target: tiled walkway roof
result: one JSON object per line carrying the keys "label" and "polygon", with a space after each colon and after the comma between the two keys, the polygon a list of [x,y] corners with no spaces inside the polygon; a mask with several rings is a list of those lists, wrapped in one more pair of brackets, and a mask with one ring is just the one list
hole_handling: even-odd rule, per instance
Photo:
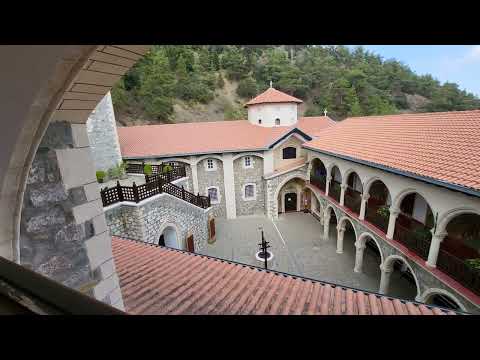
{"label": "tiled walkway roof", "polygon": [[302,103],[303,101],[273,88],[269,88],[264,92],[260,94],[245,104],[245,106],[266,103]]}
{"label": "tiled walkway roof", "polygon": [[149,125],[125,127],[117,127],[122,157],[175,156],[230,151],[247,151],[263,149],[267,147],[296,127],[309,135],[336,123],[327,117],[315,117],[313,118],[300,118],[296,126],[263,127],[251,124],[246,120],[210,122],[185,123],[158,125]]}
{"label": "tiled walkway roof", "polygon": [[450,112],[361,117],[347,118],[336,125],[317,132],[315,139],[305,144],[305,147],[365,161],[395,169],[465,187],[480,190],[480,110]]}
{"label": "tiled walkway roof", "polygon": [[112,237],[113,254],[125,306],[128,313],[135,314],[296,314],[333,314],[436,315],[455,314],[454,312],[379,295],[345,288],[317,281],[301,278],[201,255],[184,252],[130,240]]}

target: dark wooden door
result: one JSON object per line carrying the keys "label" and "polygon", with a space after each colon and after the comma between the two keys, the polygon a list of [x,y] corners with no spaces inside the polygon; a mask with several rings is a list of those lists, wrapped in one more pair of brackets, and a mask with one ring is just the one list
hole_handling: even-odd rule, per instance
{"label": "dark wooden door", "polygon": [[196,251],[194,251],[194,246],[193,235],[190,235],[187,239],[187,251],[192,252],[192,253]]}
{"label": "dark wooden door", "polygon": [[210,219],[209,224],[209,230],[210,234],[209,235],[210,239],[214,239],[215,237],[215,221],[212,217],[212,219]]}
{"label": "dark wooden door", "polygon": [[159,241],[158,245],[163,246],[165,246],[165,242],[164,235],[162,234],[159,239]]}
{"label": "dark wooden door", "polygon": [[288,193],[286,194],[285,195],[285,212],[292,211],[297,211],[297,194],[295,193]]}

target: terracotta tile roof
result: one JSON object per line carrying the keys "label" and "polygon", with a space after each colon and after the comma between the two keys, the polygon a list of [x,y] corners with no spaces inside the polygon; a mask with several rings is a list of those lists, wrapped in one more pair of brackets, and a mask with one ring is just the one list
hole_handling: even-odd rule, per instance
{"label": "terracotta tile roof", "polygon": [[308,163],[307,159],[303,157],[299,157],[299,158],[291,162],[286,165],[276,168],[273,172],[270,173],[265,175],[265,178],[270,178],[289,171],[293,169],[298,168]]}
{"label": "terracotta tile roof", "polygon": [[298,103],[302,103],[303,101],[273,88],[269,88],[264,92],[254,98],[245,104],[245,106],[266,103],[292,103],[290,102]]}
{"label": "terracotta tile roof", "polygon": [[184,252],[130,240],[112,237],[113,254],[125,306],[128,313],[135,314],[315,314],[361,314],[436,315],[455,314],[455,312],[433,307],[341,287],[330,284],[297,277],[201,255]]}
{"label": "terracotta tile roof", "polygon": [[361,117],[347,118],[336,125],[315,133],[316,139],[306,143],[305,147],[342,155],[422,176],[474,189],[480,190],[480,110],[465,111]]}
{"label": "terracotta tile roof", "polygon": [[[168,156],[210,153],[228,151],[247,151],[264,149],[295,128],[295,126],[263,127],[251,124],[247,120],[207,122],[136,126],[126,127],[117,127],[122,156],[128,157]],[[336,123],[325,117],[307,118],[299,118],[297,128],[309,134]]]}

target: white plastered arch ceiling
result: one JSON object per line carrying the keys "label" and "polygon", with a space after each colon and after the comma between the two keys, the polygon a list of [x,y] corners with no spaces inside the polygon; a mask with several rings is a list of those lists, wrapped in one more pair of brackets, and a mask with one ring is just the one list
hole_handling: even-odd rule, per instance
{"label": "white plastered arch ceiling", "polygon": [[[170,247],[177,249],[184,250],[185,248],[185,244],[184,240],[181,236],[179,229],[175,223],[171,222],[164,222],[160,227],[156,234],[155,239],[155,244],[159,244],[159,240],[162,234],[165,238],[165,246]],[[175,234],[175,238],[172,237],[171,234]],[[170,229],[173,232],[169,232]]]}
{"label": "white plastered arch ceiling", "polygon": [[362,232],[364,233],[360,234],[357,241],[359,246],[361,247],[365,247],[368,240],[372,240],[375,242],[378,249],[380,253],[381,261],[382,264],[384,261],[384,256],[383,251],[378,240],[377,240],[375,236],[368,232]]}
{"label": "white plastered arch ceiling", "polygon": [[[145,54],[149,47],[144,46],[66,45],[32,45],[28,46],[0,46],[0,67],[4,70],[0,90],[0,95],[5,101],[0,110],[3,128],[0,138],[0,179],[1,183],[0,204],[0,256],[19,262],[19,249],[20,221],[24,192],[29,171],[39,145],[50,122],[58,120],[85,124],[90,113],[121,76],[139,59]],[[94,89],[89,100],[82,93],[89,93],[84,89]],[[98,70],[103,67],[103,71]]]}

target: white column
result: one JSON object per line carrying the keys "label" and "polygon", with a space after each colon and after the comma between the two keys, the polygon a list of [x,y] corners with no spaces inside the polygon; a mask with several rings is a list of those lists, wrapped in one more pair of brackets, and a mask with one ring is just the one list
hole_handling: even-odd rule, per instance
{"label": "white column", "polygon": [[296,208],[297,206],[297,211],[300,211],[302,203],[301,204],[302,196],[302,190],[300,185],[297,185],[297,201]]}
{"label": "white column", "polygon": [[359,217],[360,220],[364,220],[365,218],[366,211],[368,199],[369,199],[370,195],[367,193],[368,194],[363,194],[361,202],[361,205]]}
{"label": "white column", "polygon": [[340,203],[341,206],[344,206],[345,190],[346,192],[347,185],[345,184],[341,184],[341,186]]}
{"label": "white column", "polygon": [[436,265],[439,251],[441,243],[447,234],[447,232],[440,232],[442,233],[432,235],[432,239],[429,251],[428,258],[426,265],[435,269]]}
{"label": "white column", "polygon": [[236,213],[235,192],[234,181],[233,158],[232,154],[228,153],[224,153],[223,156],[224,183],[225,190],[225,194],[226,214],[228,219],[236,218]]}
{"label": "white column", "polygon": [[395,227],[396,220],[399,213],[399,210],[395,208],[390,207],[390,212],[389,219],[388,228],[386,236],[387,239],[393,239],[393,238]]}
{"label": "white column", "polygon": [[331,176],[327,176],[326,179],[326,188],[325,195],[328,196],[329,194],[330,183],[332,178]]}
{"label": "white column", "polygon": [[385,269],[383,265],[380,265],[381,273],[380,285],[379,289],[379,293],[383,295],[387,294],[389,288],[390,280],[391,273],[393,272],[393,266],[389,268]]}
{"label": "white column", "polygon": [[354,268],[354,272],[359,273],[363,272],[362,271],[363,263],[363,258],[365,246],[365,244],[361,245],[358,241],[356,242],[355,243],[356,251],[355,264]]}
{"label": "white column", "polygon": [[324,241],[327,242],[329,238],[329,228],[331,215],[329,211],[328,213],[325,213],[324,220]]}
{"label": "white column", "polygon": [[268,150],[263,153],[264,157],[263,160],[263,164],[264,168],[263,175],[271,174],[274,170],[274,155],[273,150]]}
{"label": "white column", "polygon": [[345,228],[346,227],[337,225],[337,248],[336,253],[338,254],[342,254],[343,252],[343,242],[345,230]]}
{"label": "white column", "polygon": [[190,159],[190,165],[192,176],[193,190],[193,192],[196,196],[199,192],[198,179],[197,165],[197,161],[195,156],[191,156]]}

